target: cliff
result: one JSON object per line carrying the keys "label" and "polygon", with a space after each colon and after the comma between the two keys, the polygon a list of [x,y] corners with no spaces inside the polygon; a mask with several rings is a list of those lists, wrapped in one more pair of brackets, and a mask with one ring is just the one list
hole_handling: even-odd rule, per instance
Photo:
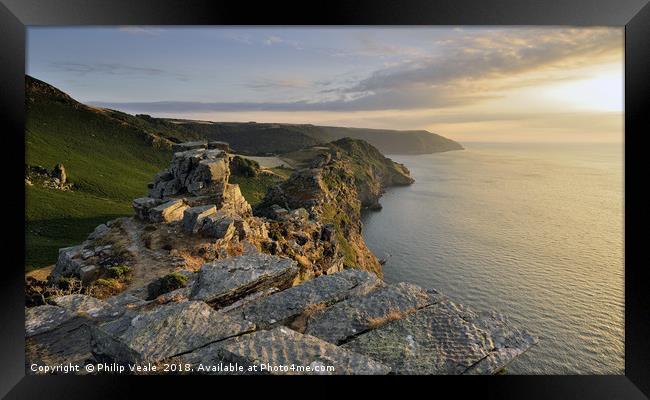
{"label": "cliff", "polygon": [[[157,174],[148,186],[148,195],[132,201],[135,215],[101,224],[81,245],[60,249],[59,259],[47,283],[29,282],[26,315],[26,368],[31,373],[30,365],[75,365],[85,374],[84,364],[108,363],[130,374],[182,373],[187,374],[483,374],[498,372],[537,341],[535,337],[513,326],[499,313],[478,313],[454,302],[437,291],[406,283],[386,284],[380,279],[381,268],[361,237],[361,192],[375,203],[383,186],[412,183],[407,170],[360,141],[342,140],[310,153],[309,167],[298,170],[284,182],[272,188],[254,211],[242,195],[238,185],[231,183],[231,167],[243,165],[219,146],[196,143],[178,146],[168,167]],[[165,364],[183,365],[180,370],[165,371]]]}
{"label": "cliff", "polygon": [[238,152],[251,155],[280,154],[295,151],[307,147],[324,144],[347,137],[366,141],[386,154],[425,154],[464,149],[459,143],[434,133],[423,130],[400,130],[357,128],[322,126],[307,124],[268,123],[246,122],[223,122],[197,121],[174,119],[169,121],[175,123],[185,131],[195,133],[206,139],[226,141]]}

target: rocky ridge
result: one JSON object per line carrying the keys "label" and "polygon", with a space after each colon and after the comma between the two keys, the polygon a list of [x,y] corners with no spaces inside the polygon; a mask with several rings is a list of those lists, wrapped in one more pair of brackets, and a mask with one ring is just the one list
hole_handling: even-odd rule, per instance
{"label": "rocky ridge", "polygon": [[[361,233],[359,189],[370,176],[383,183],[381,166],[368,166],[366,179],[344,148],[319,158],[273,189],[253,211],[236,185],[229,183],[231,156],[223,149],[195,143],[177,147],[170,167],[155,176],[147,196],[133,201],[135,217],[118,219],[98,227],[83,244],[60,250],[59,259],[50,277],[51,285],[66,279],[79,279],[88,287],[120,275],[119,290],[99,296],[93,292],[54,296],[46,304],[26,309],[26,364],[89,364],[101,362],[158,366],[133,373],[162,373],[165,363],[183,366],[175,373],[232,373],[216,366],[233,363],[244,368],[233,373],[305,374],[429,374],[496,373],[535,343],[537,338],[514,327],[498,313],[477,313],[455,303],[437,291],[406,283],[386,284],[381,279],[381,267],[365,245]],[[152,283],[171,276],[177,284],[162,292],[149,290]],[[403,175],[390,178],[409,182],[408,171],[401,170]]]}

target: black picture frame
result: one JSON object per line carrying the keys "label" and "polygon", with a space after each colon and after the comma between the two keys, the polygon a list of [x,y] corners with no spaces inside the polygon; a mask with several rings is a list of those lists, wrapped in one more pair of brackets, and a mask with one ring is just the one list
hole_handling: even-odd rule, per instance
{"label": "black picture frame", "polygon": [[[489,398],[597,398],[610,399],[645,398],[650,392],[650,306],[644,249],[644,227],[648,222],[642,178],[645,158],[644,135],[650,134],[650,113],[647,109],[650,92],[650,7],[647,0],[460,0],[438,1],[417,0],[401,1],[328,1],[278,4],[274,2],[261,3],[213,1],[145,0],[0,0],[0,110],[5,162],[12,174],[5,173],[5,187],[12,193],[5,193],[3,260],[0,296],[1,319],[0,328],[0,395],[10,398],[106,398],[135,396],[135,387],[152,386],[168,395],[182,393],[187,396],[199,385],[207,387],[210,397],[227,396],[225,386],[248,396],[254,396],[253,390],[274,394],[269,384],[296,385],[281,378],[255,385],[230,377],[218,380],[189,377],[181,382],[180,377],[44,376],[25,376],[24,361],[24,233],[24,222],[18,210],[24,205],[24,116],[25,27],[36,25],[390,25],[546,25],[613,26],[625,27],[625,340],[625,376],[502,376],[470,381],[449,377],[423,377],[423,390],[462,395],[471,393]],[[327,394],[334,395],[350,394],[347,389],[310,378],[301,395]],[[389,384],[393,376],[355,386],[363,392]],[[291,396],[286,387],[275,394]]]}

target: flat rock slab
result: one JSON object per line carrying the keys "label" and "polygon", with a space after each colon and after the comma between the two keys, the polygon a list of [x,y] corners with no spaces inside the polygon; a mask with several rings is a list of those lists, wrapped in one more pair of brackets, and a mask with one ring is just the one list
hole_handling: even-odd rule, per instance
{"label": "flat rock slab", "polygon": [[323,310],[316,312],[308,319],[305,333],[315,336],[332,343],[339,344],[353,337],[397,319],[401,319],[406,315],[426,306],[433,304],[439,301],[441,297],[416,285],[408,283],[400,283],[379,288],[364,296],[354,296]]}
{"label": "flat rock slab", "polygon": [[182,199],[175,199],[160,205],[153,208],[149,211],[149,216],[152,221],[157,222],[167,223],[177,221],[183,219],[184,211],[187,207]]}
{"label": "flat rock slab", "polygon": [[70,312],[77,315],[84,316],[90,319],[99,319],[119,316],[120,310],[114,307],[110,304],[102,300],[90,296],[79,294],[72,294],[70,295],[60,296],[53,299],[53,303],[58,306],[64,308]]}
{"label": "flat rock slab", "polygon": [[64,308],[48,304],[31,308],[27,308],[25,312],[25,323],[26,337],[28,337],[43,333],[54,329],[66,322],[74,318],[74,314]]}
{"label": "flat rock slab", "polygon": [[293,260],[261,253],[250,253],[244,255],[210,263],[203,265],[198,273],[197,279],[192,288],[190,298],[194,300],[201,300],[218,307],[224,307],[255,292],[265,290],[272,287],[279,288],[285,288],[289,286],[298,272],[298,266]]}
{"label": "flat rock slab", "polygon": [[192,364],[196,371],[197,365],[216,365],[220,363],[235,363],[247,368],[256,364],[258,373],[267,374],[293,375],[308,374],[386,374],[390,372],[389,368],[381,363],[364,356],[346,350],[312,336],[301,334],[285,327],[277,327],[272,330],[264,330],[241,336],[205,347],[179,357],[179,362]]}
{"label": "flat rock slab", "polygon": [[129,312],[119,319],[100,325],[96,330],[93,346],[93,352],[98,358],[120,363],[147,362],[154,362],[193,350],[207,344],[252,331],[255,326],[251,323],[239,320],[216,311],[203,302],[182,301],[157,307],[150,311],[139,311]]}
{"label": "flat rock slab", "polygon": [[[78,366],[77,370],[71,373],[78,374],[85,374],[86,372],[83,366],[89,363],[96,363],[92,354],[91,340],[92,334],[91,323],[86,318],[77,316],[67,320],[53,329],[26,338],[25,345],[25,364],[27,374],[38,374],[42,372],[32,370],[32,364],[39,366]],[[49,373],[62,374],[66,371],[54,371]]]}
{"label": "flat rock slab", "polygon": [[277,323],[283,324],[304,313],[314,306],[330,305],[345,299],[356,294],[362,294],[370,291],[383,284],[374,274],[356,269],[349,269],[338,273],[320,276],[311,280],[264,298],[248,306],[235,310],[246,319],[260,326],[271,326]]}
{"label": "flat rock slab", "polygon": [[[479,315],[466,308],[461,307],[447,300],[419,310],[400,320],[392,322],[353,339],[341,347],[366,355],[391,367],[394,374],[456,374],[473,373],[492,374],[500,371],[511,361],[530,347],[536,341],[530,335],[506,325],[503,319],[490,321],[486,323],[476,319]],[[487,330],[490,325],[502,334],[506,333],[511,339],[510,344],[522,343],[517,347],[506,347],[496,348],[494,335],[495,331]]]}

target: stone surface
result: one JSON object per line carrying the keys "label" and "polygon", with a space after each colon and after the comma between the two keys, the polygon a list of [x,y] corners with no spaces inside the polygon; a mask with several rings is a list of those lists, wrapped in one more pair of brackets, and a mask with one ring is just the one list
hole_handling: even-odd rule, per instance
{"label": "stone surface", "polygon": [[188,142],[180,143],[172,145],[172,152],[174,153],[179,152],[183,152],[189,150],[196,149],[207,148],[208,143],[201,141],[195,141],[193,142]]}
{"label": "stone surface", "polygon": [[78,276],[81,268],[84,266],[80,258],[83,246],[79,245],[80,246],[75,246],[59,249],[59,253],[56,265],[53,269],[49,279],[51,282],[55,283],[58,278],[70,276]]}
{"label": "stone surface", "polygon": [[67,182],[67,177],[64,165],[62,163],[58,163],[54,168],[51,175],[54,179],[58,179],[58,180],[61,185],[65,185]]}
{"label": "stone surface", "polygon": [[242,194],[239,185],[235,184],[226,184],[222,196],[221,209],[227,212],[240,216],[247,217],[252,215],[252,209],[249,203],[245,199]]}
{"label": "stone surface", "polygon": [[182,199],[175,199],[160,205],[153,208],[149,211],[149,219],[155,222],[168,223],[180,220],[184,217],[183,216],[184,212],[187,207]]}
{"label": "stone surface", "polygon": [[[357,337],[342,346],[352,351],[364,354],[391,367],[393,373],[402,374],[438,374],[495,373],[504,368],[512,359],[527,350],[536,340],[526,333],[515,330],[501,321],[492,321],[488,324],[474,323],[477,314],[448,300],[443,300],[431,306],[419,310],[400,320],[392,322]],[[494,333],[500,331],[521,337],[523,345],[511,348],[507,351],[495,348]],[[490,325],[499,329],[495,331],[483,329]]]}
{"label": "stone surface", "polygon": [[133,199],[132,205],[135,212],[136,217],[142,220],[150,220],[149,213],[152,208],[159,206],[162,202],[162,200],[149,197],[144,197],[140,198]]}
{"label": "stone surface", "polygon": [[73,318],[75,315],[64,308],[48,304],[40,306],[27,308],[25,314],[25,323],[26,337],[28,337],[43,333],[54,329]]}
{"label": "stone surface", "polygon": [[[60,324],[54,329],[26,338],[25,343],[25,367],[26,374],[38,374],[38,371],[31,371],[32,364],[39,366],[50,366],[67,365],[79,366],[79,371],[72,374],[85,374],[84,365],[96,362],[92,354],[91,340],[92,334],[92,327],[84,317],[73,317]],[[56,371],[55,374],[63,374],[63,371]]]}
{"label": "stone surface", "polygon": [[363,296],[355,296],[311,315],[307,322],[305,333],[315,336],[332,343],[339,344],[353,337],[397,319],[401,318],[410,313],[439,301],[439,297],[435,296],[418,286],[407,283],[397,283],[399,284],[379,288]]}
{"label": "stone surface", "polygon": [[192,299],[205,301],[219,307],[226,306],[252,293],[273,287],[280,288],[289,287],[298,270],[296,263],[290,259],[273,256],[261,253],[251,253],[202,265],[196,281],[193,286],[191,294]]}
{"label": "stone surface", "polygon": [[246,319],[260,326],[269,326],[287,323],[292,319],[297,317],[316,306],[336,303],[352,295],[365,293],[381,285],[381,281],[373,274],[363,271],[351,269],[330,275],[324,275],[264,298],[252,304],[233,311],[242,315]]}
{"label": "stone surface", "polygon": [[93,341],[93,354],[99,359],[125,363],[134,362],[154,362],[190,351],[214,342],[254,330],[254,325],[234,318],[214,310],[203,302],[189,301],[180,301],[156,307],[150,311],[140,310],[127,313],[119,319],[98,326]]}
{"label": "stone surface", "polygon": [[79,271],[79,276],[83,284],[87,284],[99,278],[102,272],[100,267],[96,265],[86,265],[88,266],[81,267]]}
{"label": "stone surface", "polygon": [[109,227],[105,224],[99,224],[88,237],[89,240],[94,240],[100,238],[109,231]]}
{"label": "stone surface", "polygon": [[74,314],[84,316],[90,319],[97,319],[115,317],[121,313],[118,309],[114,309],[110,304],[102,300],[90,296],[79,294],[69,294],[71,295],[60,296],[51,300],[55,305],[63,308]]}
{"label": "stone surface", "polygon": [[203,235],[211,238],[229,240],[235,235],[236,229],[234,223],[234,219],[221,211],[217,212],[217,213],[209,215],[205,217],[199,231]]}
{"label": "stone surface", "polygon": [[232,152],[230,148],[229,143],[221,141],[209,141],[208,144],[208,149],[219,149],[228,153]]}
{"label": "stone surface", "polygon": [[182,363],[190,363],[195,367],[200,364],[209,365],[215,365],[221,362],[228,363],[236,363],[246,367],[256,365],[262,374],[298,375],[323,374],[386,374],[391,370],[386,366],[369,358],[343,349],[314,337],[301,334],[284,327],[279,327],[268,331],[263,330],[231,339],[205,347],[179,357],[178,361]]}
{"label": "stone surface", "polygon": [[186,232],[191,233],[197,233],[200,229],[202,225],[204,218],[212,214],[216,213],[216,205],[203,205],[185,209],[183,219],[183,228]]}
{"label": "stone surface", "polygon": [[161,199],[188,194],[192,196],[211,196],[220,197],[229,178],[228,156],[224,151],[217,149],[205,149],[205,145],[184,151],[175,152],[171,163],[168,169],[157,175],[149,190],[149,197]]}

